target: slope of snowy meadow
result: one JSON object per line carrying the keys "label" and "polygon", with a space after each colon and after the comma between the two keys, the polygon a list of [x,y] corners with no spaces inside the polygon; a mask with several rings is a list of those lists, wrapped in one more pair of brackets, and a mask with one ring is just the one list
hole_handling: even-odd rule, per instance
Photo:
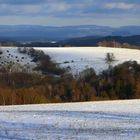
{"label": "slope of snowy meadow", "polygon": [[[60,47],[54,48],[42,48],[36,47],[35,49],[44,51],[44,52],[52,58],[52,60],[59,64],[63,67],[68,68],[73,74],[77,74],[85,69],[90,68],[94,68],[97,73],[98,73],[108,68],[108,65],[105,60],[107,53],[113,53],[115,57],[115,61],[111,64],[113,65],[116,65],[123,62],[132,60],[132,61],[136,60],[139,64],[140,62],[140,50],[132,49],[117,48],[99,47],[68,47],[58,48]],[[32,62],[32,58],[30,58],[30,56],[26,54],[19,53],[17,48],[15,47],[1,47],[1,49],[3,52],[4,53],[0,55],[0,65],[12,64],[14,68],[16,66],[13,64],[19,64],[27,68],[32,69],[36,66],[36,63]]]}
{"label": "slope of snowy meadow", "polygon": [[30,105],[18,106],[10,106],[0,107],[0,139],[3,140],[63,140],[140,140],[140,100],[129,100],[127,101],[111,101],[79,103],[55,104]]}
{"label": "slope of snowy meadow", "polygon": [[68,47],[64,48],[36,48],[42,50],[47,54],[51,56],[51,58],[62,66],[65,67],[69,67],[71,68],[71,72],[76,73],[78,73],[83,70],[87,68],[94,68],[96,72],[100,72],[108,68],[108,63],[107,65],[105,60],[107,52],[108,53],[113,53],[115,57],[115,61],[114,61],[113,65],[118,65],[116,64],[122,63],[126,61],[134,60],[140,63],[140,50],[131,49],[117,48],[99,47]]}
{"label": "slope of snowy meadow", "polygon": [[36,66],[36,65],[33,61],[32,63],[32,58],[28,57],[30,56],[26,54],[22,54],[18,52],[18,48],[16,47],[0,47],[0,48],[2,52],[2,54],[0,56],[0,66],[4,66],[11,65],[14,72],[15,69],[15,72],[18,68],[19,70],[21,66],[25,67],[25,68],[30,70]]}

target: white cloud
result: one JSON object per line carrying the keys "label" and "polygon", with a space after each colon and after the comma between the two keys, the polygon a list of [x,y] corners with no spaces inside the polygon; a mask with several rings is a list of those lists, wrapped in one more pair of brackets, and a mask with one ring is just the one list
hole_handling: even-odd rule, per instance
{"label": "white cloud", "polygon": [[30,14],[40,13],[38,12],[42,11],[41,5],[15,5],[5,4],[1,4],[0,7],[0,13],[4,13],[5,15],[14,14],[25,14],[32,13]]}
{"label": "white cloud", "polygon": [[49,3],[41,4],[35,5],[37,4],[33,5],[29,5],[27,4],[21,5],[17,5],[5,4],[1,4],[0,7],[0,14],[9,15],[9,14],[14,15],[18,15],[23,14],[27,15],[38,14],[53,14],[57,13],[56,14],[60,12],[64,12],[67,11],[72,8],[73,5],[69,4],[65,2],[58,2],[60,3],[55,2],[51,2]]}
{"label": "white cloud", "polygon": [[86,7],[90,6],[93,1],[94,0],[87,0],[85,3],[85,0],[84,0],[82,1],[80,2],[82,3],[77,2],[73,3],[71,3],[64,1],[51,1],[47,3],[43,3],[42,5],[42,3],[37,5],[38,4],[31,4],[33,5],[28,4],[18,5],[14,4],[16,5],[8,4],[0,4],[0,14],[7,15],[18,15],[22,14],[25,15],[40,14],[45,15],[46,13],[46,15],[50,14],[50,16],[53,15],[54,17],[55,13],[57,15],[59,13],[67,13],[68,15],[69,11],[73,12],[74,11],[79,13],[80,12],[81,14],[82,9],[86,8]]}
{"label": "white cloud", "polygon": [[133,9],[137,6],[135,4],[127,3],[109,3],[105,5],[105,8],[110,9],[119,9],[126,10]]}
{"label": "white cloud", "polygon": [[43,9],[46,9],[46,12],[49,13],[62,12],[69,10],[71,7],[71,5],[65,2],[61,2],[59,3],[53,3],[47,4],[43,6]]}
{"label": "white cloud", "polygon": [[[100,24],[111,25],[115,26],[122,24],[122,25],[129,24],[139,24],[140,20],[139,19],[139,5],[134,2],[130,3],[126,2],[106,2],[110,0],[106,0],[102,1],[102,3],[97,0],[66,0],[40,0],[46,2],[42,3],[35,3],[31,4],[27,3],[21,4],[11,4],[7,3],[3,4],[0,4],[0,24],[31,24],[52,25],[62,25],[94,24]],[[122,10],[127,10],[125,11],[122,14]],[[38,0],[33,0],[36,1]],[[120,1],[122,0],[117,0]],[[121,18],[122,20],[119,19]]]}

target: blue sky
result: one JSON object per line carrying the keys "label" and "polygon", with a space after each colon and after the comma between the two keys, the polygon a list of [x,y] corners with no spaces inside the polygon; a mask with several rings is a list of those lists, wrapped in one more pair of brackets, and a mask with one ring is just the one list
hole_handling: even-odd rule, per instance
{"label": "blue sky", "polygon": [[13,24],[25,24],[55,26],[77,25],[96,25],[115,26],[136,25],[140,25],[140,0],[0,0],[0,24]]}

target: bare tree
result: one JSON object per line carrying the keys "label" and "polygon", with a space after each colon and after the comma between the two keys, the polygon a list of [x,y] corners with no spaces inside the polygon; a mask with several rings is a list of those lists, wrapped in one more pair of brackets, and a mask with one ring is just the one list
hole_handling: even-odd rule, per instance
{"label": "bare tree", "polygon": [[107,53],[105,59],[106,63],[108,64],[109,68],[111,68],[113,63],[115,62],[113,61],[116,61],[115,57],[113,53]]}

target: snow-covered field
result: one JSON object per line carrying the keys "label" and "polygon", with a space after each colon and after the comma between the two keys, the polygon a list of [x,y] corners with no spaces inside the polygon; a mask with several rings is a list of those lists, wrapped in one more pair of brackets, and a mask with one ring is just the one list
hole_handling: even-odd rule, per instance
{"label": "snow-covered field", "polygon": [[[49,48],[42,48],[36,47],[35,49],[41,50],[43,51],[51,57],[56,63],[60,64],[60,66],[65,67],[69,67],[71,72],[74,74],[77,74],[83,70],[87,68],[94,68],[97,73],[98,73],[108,68],[108,65],[105,60],[107,52],[108,53],[113,53],[115,57],[115,61],[111,64],[113,65],[116,65],[123,62],[131,60],[135,60],[140,63],[140,50],[130,49],[119,48],[93,47],[77,47]],[[4,65],[8,63],[12,64],[15,68],[15,65],[13,65],[13,61],[15,63],[18,63],[24,66],[24,67],[28,67],[31,69],[35,67],[37,65],[31,61],[33,60],[28,56],[29,55],[19,53],[16,47],[3,47],[0,49],[4,52],[2,53],[4,54],[0,55],[1,59],[0,60],[0,65]]]}
{"label": "snow-covered field", "polygon": [[129,100],[127,101],[117,101],[95,102],[79,103],[57,104],[30,105],[20,106],[12,106],[0,107],[0,139],[3,140],[140,140],[140,100]]}
{"label": "snow-covered field", "polygon": [[[50,55],[52,59],[58,63],[60,63],[62,67],[67,67],[69,66],[74,74],[79,72],[87,68],[89,68],[91,67],[95,69],[97,73],[108,68],[108,63],[107,65],[105,60],[107,52],[108,53],[113,53],[116,61],[114,61],[113,65],[114,65],[125,62],[125,61],[134,60],[140,63],[140,50],[131,49],[117,48],[99,47],[68,47],[64,48],[36,48],[43,50],[46,54]],[[65,62],[69,62],[70,63],[65,63]]]}
{"label": "snow-covered field", "polygon": [[17,48],[15,47],[0,47],[0,48],[2,52],[2,54],[0,56],[0,66],[6,66],[11,65],[12,70],[14,71],[14,70],[16,71],[17,69],[20,70],[22,66],[25,67],[25,68],[30,70],[34,68],[36,65],[29,56],[30,55],[24,54],[19,53]]}

